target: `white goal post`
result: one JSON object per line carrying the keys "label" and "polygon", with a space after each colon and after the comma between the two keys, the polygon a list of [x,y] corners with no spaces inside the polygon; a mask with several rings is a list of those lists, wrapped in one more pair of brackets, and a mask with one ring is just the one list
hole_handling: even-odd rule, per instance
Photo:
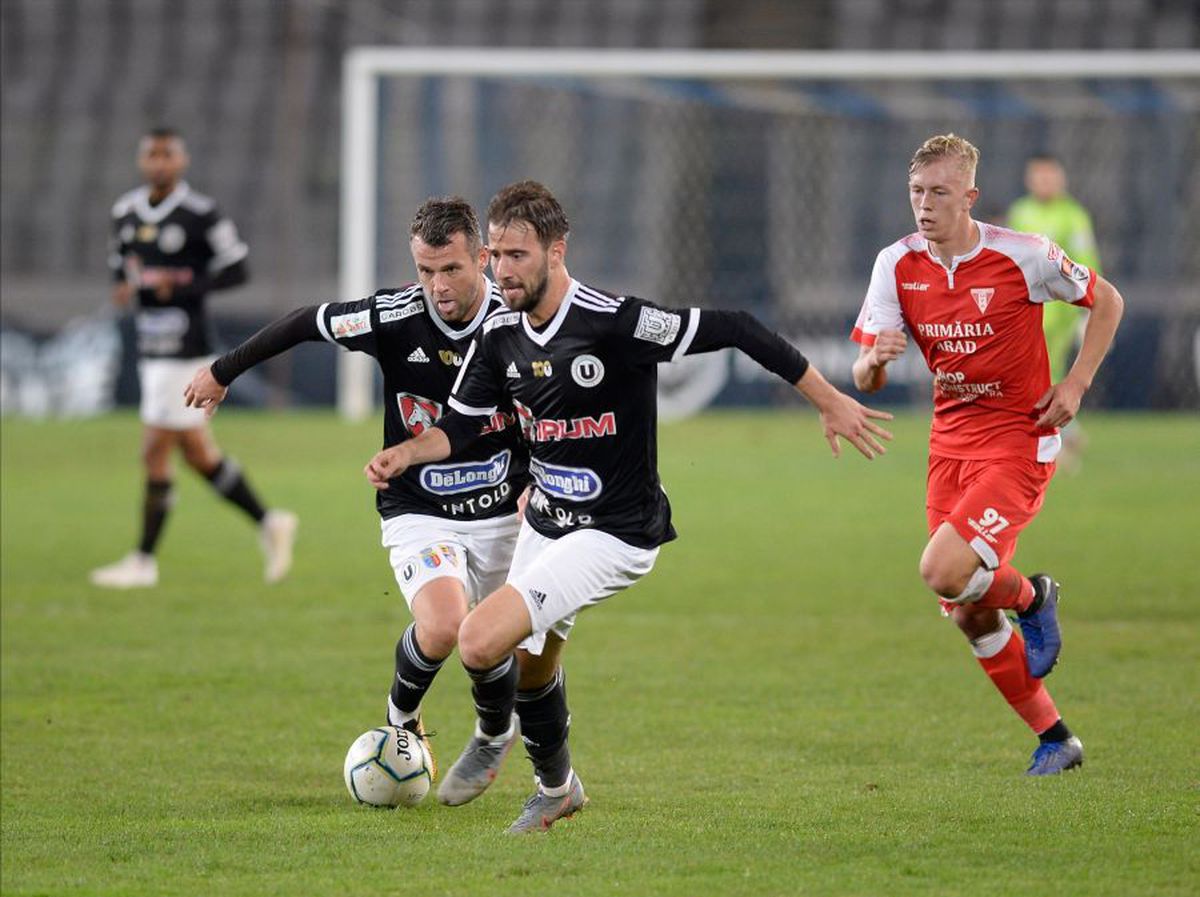
{"label": "white goal post", "polygon": [[[397,47],[361,47],[350,50],[344,60],[343,85],[339,299],[348,300],[369,295],[377,288],[379,91],[381,77],[479,76],[489,79],[566,78],[612,79],[627,78],[677,78],[763,80],[800,79],[815,81],[898,80],[954,81],[961,79],[997,80],[1171,78],[1200,76],[1200,53],[1181,51],[1013,52],[871,52],[539,50],[478,48],[416,49]],[[357,420],[370,415],[374,404],[374,364],[365,354],[341,352],[338,359],[338,409],[344,417]]]}

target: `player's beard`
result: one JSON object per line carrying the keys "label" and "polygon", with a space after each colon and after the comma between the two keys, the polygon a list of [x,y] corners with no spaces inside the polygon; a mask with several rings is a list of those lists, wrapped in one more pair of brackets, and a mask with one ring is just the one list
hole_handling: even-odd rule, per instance
{"label": "player's beard", "polygon": [[542,268],[538,273],[536,278],[531,284],[521,283],[522,295],[509,303],[510,308],[515,311],[528,313],[536,309],[546,294],[548,287],[548,260],[544,260]]}

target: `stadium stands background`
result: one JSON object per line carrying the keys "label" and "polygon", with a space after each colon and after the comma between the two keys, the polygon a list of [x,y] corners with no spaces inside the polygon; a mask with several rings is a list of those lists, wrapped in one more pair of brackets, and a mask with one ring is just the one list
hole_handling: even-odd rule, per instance
{"label": "stadium stands background", "polygon": [[[253,285],[213,301],[224,342],[232,342],[283,310],[336,296],[342,56],[356,45],[925,50],[1196,49],[1200,44],[1200,11],[1192,0],[820,0],[800,3],[700,0],[122,0],[2,0],[1,9],[0,267],[6,356],[17,357],[13,333],[48,335],[107,303],[106,245],[110,202],[138,182],[133,157],[137,137],[146,126],[167,122],[186,133],[194,161],[189,181],[218,200],[250,243]],[[801,331],[818,314],[840,327],[847,305],[856,306],[876,250],[911,228],[902,190],[903,163],[931,128],[953,121],[983,149],[983,217],[996,217],[1019,192],[1023,158],[1037,148],[1059,152],[1071,173],[1071,189],[1094,213],[1106,272],[1130,298],[1128,376],[1158,372],[1132,395],[1109,386],[1111,405],[1197,406],[1195,330],[1200,324],[1200,84],[1170,79],[1155,83],[1081,82],[1065,93],[1030,83],[795,85],[740,91],[732,104],[719,90],[678,95],[671,128],[685,136],[676,151],[706,155],[710,179],[654,195],[668,212],[668,233],[642,237],[643,250],[663,260],[649,275],[611,269],[638,229],[616,226],[629,214],[623,190],[633,134],[612,135],[590,177],[568,188],[563,200],[587,234],[571,257],[573,273],[671,302],[707,301],[750,305],[783,328]],[[406,212],[381,216],[385,245],[400,245],[412,203],[433,192],[459,191],[482,203],[493,188],[482,149],[478,184],[443,183],[426,158],[404,156],[402,137],[385,149],[382,207]],[[331,355],[324,352],[275,368],[275,388],[248,392],[257,398],[330,400]],[[583,91],[542,96],[568,120],[593,125],[598,135],[626,99]],[[415,90],[427,106],[446,102],[436,89],[407,86],[383,91],[383,116],[400,133]],[[782,101],[801,109],[793,131],[765,133],[758,111]],[[764,185],[760,170],[781,147],[794,147],[796,174]],[[410,278],[404,251],[381,263],[381,283]],[[679,252],[673,229],[687,229],[704,252]],[[722,234],[702,233],[714,202],[723,205]],[[120,390],[126,400],[131,388],[127,355]],[[546,156],[571,152],[567,141],[544,148]]]}

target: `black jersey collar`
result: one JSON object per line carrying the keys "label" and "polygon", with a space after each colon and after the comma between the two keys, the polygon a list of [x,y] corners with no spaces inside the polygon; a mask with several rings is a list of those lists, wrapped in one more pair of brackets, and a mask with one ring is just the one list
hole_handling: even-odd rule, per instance
{"label": "black jersey collar", "polygon": [[148,186],[144,186],[137,191],[134,202],[134,207],[139,217],[145,222],[152,224],[156,224],[166,218],[188,195],[191,191],[187,182],[181,180],[171,192],[160,202],[156,205],[151,205],[149,200],[150,190]]}
{"label": "black jersey collar", "polygon": [[427,313],[433,322],[445,335],[454,340],[461,340],[477,330],[492,308],[491,299],[499,296],[491,280],[484,275],[484,293],[478,309],[473,318],[462,329],[456,330],[446,323],[438,314],[434,303],[422,292]]}
{"label": "black jersey collar", "polygon": [[536,330],[530,323],[527,313],[522,313],[521,319],[526,335],[539,346],[544,347],[553,337],[561,327],[578,290],[580,285],[578,281],[572,278],[558,310],[556,312],[554,317],[543,331]]}

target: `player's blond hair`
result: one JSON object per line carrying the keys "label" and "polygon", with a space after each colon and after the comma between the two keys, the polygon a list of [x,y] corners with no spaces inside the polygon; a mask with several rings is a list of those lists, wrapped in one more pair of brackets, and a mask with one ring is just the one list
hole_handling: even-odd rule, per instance
{"label": "player's blond hair", "polygon": [[940,159],[948,159],[957,163],[970,177],[972,184],[980,154],[978,149],[966,139],[952,133],[930,137],[920,146],[910,161],[909,174],[913,174],[916,170]]}

